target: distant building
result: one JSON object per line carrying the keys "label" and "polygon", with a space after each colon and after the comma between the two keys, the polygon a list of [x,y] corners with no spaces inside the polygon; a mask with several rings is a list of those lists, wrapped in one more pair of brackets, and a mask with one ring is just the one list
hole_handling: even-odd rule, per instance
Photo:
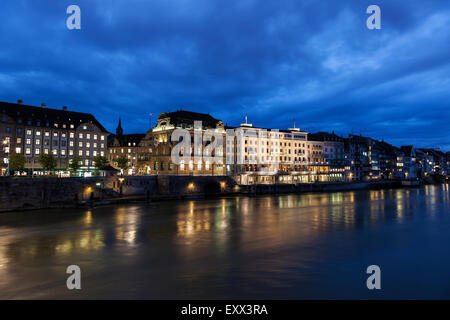
{"label": "distant building", "polygon": [[27,158],[26,169],[35,173],[43,172],[38,160],[41,154],[52,154],[57,160],[57,170],[66,170],[74,156],[81,159],[82,170],[88,171],[94,167],[93,158],[98,155],[106,156],[107,144],[107,131],[92,114],[69,111],[66,106],[59,109],[48,108],[43,103],[41,107],[24,105],[20,99],[17,103],[0,102],[0,141],[2,142],[0,152],[1,165],[3,175],[8,164],[8,154],[22,154]]}
{"label": "distant building", "polygon": [[[209,132],[221,135],[224,141],[225,131],[223,122],[215,118],[208,114],[180,110],[180,111],[166,113],[164,112],[159,115],[156,126],[150,130],[140,144],[146,146],[154,145],[153,151],[148,160],[142,163],[143,170],[147,173],[156,174],[179,175],[226,175],[223,147],[217,149],[214,155],[216,160],[213,164],[209,157],[213,155],[208,153],[211,146],[211,141],[203,138],[199,147],[194,149],[194,133],[204,137]],[[172,133],[177,129],[185,129],[191,134],[191,150],[182,150],[182,154],[186,156],[177,164],[172,161],[172,150],[179,142],[172,142]],[[194,128],[196,120],[201,122],[201,126]]]}
{"label": "distant building", "polygon": [[346,171],[346,162],[344,150],[344,138],[337,136],[333,131],[332,133],[324,132],[320,132],[312,134],[308,134],[309,170],[312,173],[317,175],[316,181],[344,181],[348,179]]}
{"label": "distant building", "polygon": [[445,176],[447,172],[446,159],[446,154],[439,150],[430,148],[421,148],[417,150],[420,152],[420,161],[422,165],[424,172],[424,176],[430,175],[434,175]]}
{"label": "distant building", "polygon": [[116,134],[110,134],[108,137],[108,147],[107,158],[113,167],[118,168],[117,160],[122,156],[128,158],[128,167],[125,171],[125,174],[133,175],[134,174],[142,174],[144,173],[139,166],[140,161],[145,161],[144,154],[152,152],[152,148],[141,147],[140,143],[147,134],[123,134],[123,130],[120,118],[116,130]]}

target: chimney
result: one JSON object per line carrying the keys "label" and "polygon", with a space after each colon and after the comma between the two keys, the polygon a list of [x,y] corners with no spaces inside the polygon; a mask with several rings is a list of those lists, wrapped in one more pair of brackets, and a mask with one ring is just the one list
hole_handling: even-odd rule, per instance
{"label": "chimney", "polygon": [[20,99],[16,102],[19,104],[22,104],[23,101]]}
{"label": "chimney", "polygon": [[46,107],[46,103],[41,103],[41,107],[44,108]]}
{"label": "chimney", "polygon": [[67,111],[67,106],[63,106],[62,109],[62,110]]}

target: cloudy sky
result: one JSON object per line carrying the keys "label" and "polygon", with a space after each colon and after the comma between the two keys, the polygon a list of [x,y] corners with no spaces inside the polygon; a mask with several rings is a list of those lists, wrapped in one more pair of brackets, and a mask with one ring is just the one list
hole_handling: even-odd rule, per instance
{"label": "cloudy sky", "polygon": [[[450,1],[350,0],[331,1],[301,0],[245,0],[235,1],[213,0],[57,0],[2,0],[0,4],[0,101],[14,102],[21,98],[26,104],[39,105],[44,101],[50,108],[67,105],[70,109],[94,114],[108,130],[114,131],[120,115],[126,133],[145,132],[149,126],[148,113],[153,113],[153,124],[160,112],[181,109],[209,113],[232,126],[243,122],[245,114],[254,125],[276,128],[292,127],[294,117],[297,125],[308,131],[333,130],[339,134],[360,133],[398,145],[412,143],[421,147],[440,147],[450,151],[448,124],[450,117]],[[382,30],[366,29],[366,8],[373,3],[381,7]],[[67,30],[66,25],[66,7],[75,3],[81,7],[81,30]]]}

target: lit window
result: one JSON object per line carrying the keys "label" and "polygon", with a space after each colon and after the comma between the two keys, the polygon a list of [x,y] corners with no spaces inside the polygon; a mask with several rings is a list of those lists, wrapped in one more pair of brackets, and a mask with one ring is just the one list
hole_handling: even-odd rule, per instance
{"label": "lit window", "polygon": [[26,155],[30,155],[31,153],[31,149],[30,148],[26,148]]}
{"label": "lit window", "polygon": [[35,154],[38,155],[40,154],[40,149],[38,148],[35,149]]}
{"label": "lit window", "polygon": [[79,133],[79,138],[82,139],[83,138],[83,134],[81,133]]}
{"label": "lit window", "polygon": [[86,134],[86,139],[90,139],[90,134],[88,134],[90,133]]}
{"label": "lit window", "polygon": [[35,135],[36,133],[36,136],[40,136],[41,134],[41,132],[40,131],[36,131]]}
{"label": "lit window", "polygon": [[17,154],[20,154],[21,152],[21,148],[19,147],[18,146],[15,150]]}
{"label": "lit window", "polygon": [[45,133],[46,138],[47,136],[48,138],[50,134],[47,130]]}
{"label": "lit window", "polygon": [[35,142],[36,145],[40,145],[40,139],[36,139]]}
{"label": "lit window", "polygon": [[32,135],[32,131],[28,129],[27,128],[26,134],[28,135]]}
{"label": "lit window", "polygon": [[74,133],[72,132],[71,131],[69,137],[72,138],[74,138]]}
{"label": "lit window", "polygon": [[94,134],[94,139],[97,140],[97,138],[98,138],[96,134]]}
{"label": "lit window", "polygon": [[101,137],[102,142],[104,139],[105,141],[105,136],[103,134]]}
{"label": "lit window", "polygon": [[81,156],[83,155],[83,151],[81,150],[80,149],[78,153],[80,157]]}

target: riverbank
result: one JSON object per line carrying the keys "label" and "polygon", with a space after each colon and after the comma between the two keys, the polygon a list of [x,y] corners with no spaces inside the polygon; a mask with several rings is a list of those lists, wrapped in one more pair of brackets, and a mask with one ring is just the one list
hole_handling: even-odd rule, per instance
{"label": "riverbank", "polygon": [[[415,186],[409,185],[403,185],[401,181],[383,181],[340,183],[271,184],[247,185],[237,185],[231,177],[219,176],[150,176],[146,177],[128,177],[120,178],[116,177],[78,178],[63,179],[59,178],[42,178],[38,179],[26,178],[0,178],[0,212],[45,209],[83,207],[88,207],[137,202],[146,202],[165,201],[234,195],[253,196],[269,194],[295,194],[315,192],[330,192],[375,189],[410,188]],[[434,181],[423,181],[429,183]]]}
{"label": "riverbank", "polygon": [[373,190],[403,188],[417,187],[421,185],[405,185],[400,181],[376,181],[374,182],[335,183],[320,183],[308,184],[286,185],[281,184],[273,185],[239,185],[239,191],[203,194],[177,195],[154,195],[148,198],[146,195],[128,196],[117,198],[101,200],[86,201],[78,205],[86,207],[95,207],[104,205],[108,205],[138,202],[136,203],[178,200],[198,199],[224,196],[237,195],[252,197],[262,195],[293,194],[339,192],[365,190]]}

